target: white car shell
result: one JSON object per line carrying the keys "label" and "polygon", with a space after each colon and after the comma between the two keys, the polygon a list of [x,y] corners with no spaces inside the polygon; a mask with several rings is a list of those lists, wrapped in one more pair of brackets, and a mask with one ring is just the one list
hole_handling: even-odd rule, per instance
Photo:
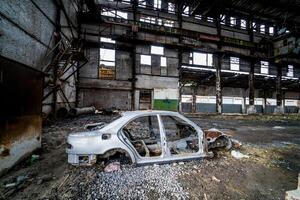
{"label": "white car shell", "polygon": [[[97,155],[103,155],[110,151],[115,150],[125,152],[131,159],[132,163],[139,164],[155,163],[191,159],[202,158],[209,155],[207,151],[207,147],[203,132],[200,127],[190,120],[176,112],[164,111],[131,111],[127,112],[123,112],[121,117],[110,123],[98,130],[68,134],[67,142],[69,146],[66,150],[68,157],[68,162],[73,165],[89,165],[95,163]],[[144,116],[157,116],[161,138],[162,152],[160,156],[154,157],[141,157],[137,152],[129,140],[123,133],[122,128],[133,120]],[[187,155],[171,155],[170,151],[168,148],[164,130],[164,126],[160,116],[164,116],[162,115],[173,116],[180,118],[194,128],[197,132],[199,140],[199,148],[198,152]]]}

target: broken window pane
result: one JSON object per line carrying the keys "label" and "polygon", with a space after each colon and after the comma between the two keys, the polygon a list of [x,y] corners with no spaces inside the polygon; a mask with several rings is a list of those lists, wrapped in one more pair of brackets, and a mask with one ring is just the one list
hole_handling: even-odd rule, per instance
{"label": "broken window pane", "polygon": [[139,155],[143,157],[153,157],[162,155],[161,139],[159,125],[158,120],[156,116],[146,116],[144,117],[140,117],[132,121],[123,128],[123,132],[124,136],[130,140],[130,142],[134,147]]}
{"label": "broken window pane", "polygon": [[194,153],[198,152],[199,147],[198,140],[198,134],[196,130],[186,122],[180,118],[173,116],[161,116],[162,122],[163,120],[164,130],[166,135],[167,145],[172,155],[180,155],[185,154]]}

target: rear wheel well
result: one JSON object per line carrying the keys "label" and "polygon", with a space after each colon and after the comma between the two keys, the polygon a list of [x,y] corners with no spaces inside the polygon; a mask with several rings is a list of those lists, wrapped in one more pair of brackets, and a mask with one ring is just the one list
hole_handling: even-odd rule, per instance
{"label": "rear wheel well", "polygon": [[123,149],[117,148],[118,149],[113,149],[109,150],[103,154],[98,156],[100,157],[99,158],[106,161],[115,160],[119,160],[119,161],[127,164],[131,164],[133,163],[131,157],[127,151]]}

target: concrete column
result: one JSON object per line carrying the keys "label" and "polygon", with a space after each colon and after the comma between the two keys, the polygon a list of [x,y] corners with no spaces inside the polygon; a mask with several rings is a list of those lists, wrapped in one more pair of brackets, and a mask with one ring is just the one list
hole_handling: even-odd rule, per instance
{"label": "concrete column", "polygon": [[274,113],[280,114],[284,113],[284,110],[282,102],[283,98],[281,97],[283,97],[282,92],[282,65],[280,64],[275,67],[277,67],[277,71],[276,86],[276,100],[277,106],[274,110]]}
{"label": "concrete column", "polygon": [[222,113],[222,95],[221,78],[221,68],[222,58],[220,54],[219,53],[217,57],[216,74],[216,112],[220,114]]}
{"label": "concrete column", "polygon": [[244,88],[243,93],[242,99],[243,97],[242,102],[242,114],[246,114],[247,113],[246,106],[246,91]]}
{"label": "concrete column", "polygon": [[262,102],[263,111],[261,112],[266,113],[266,98],[264,97],[262,101]]}
{"label": "concrete column", "polygon": [[196,98],[197,88],[198,87],[194,86],[193,86],[192,90],[193,88],[192,99],[192,113],[196,113]]}
{"label": "concrete column", "polygon": [[179,91],[178,89],[179,92],[178,103],[177,107],[178,106],[177,108],[179,113],[180,112],[181,114],[182,110],[182,92],[183,84],[179,83]]}
{"label": "concrete column", "polygon": [[255,89],[254,84],[254,63],[252,59],[250,65],[249,82],[249,107],[247,109],[247,114],[255,114],[257,113],[256,108],[254,104],[255,103],[254,96]]}

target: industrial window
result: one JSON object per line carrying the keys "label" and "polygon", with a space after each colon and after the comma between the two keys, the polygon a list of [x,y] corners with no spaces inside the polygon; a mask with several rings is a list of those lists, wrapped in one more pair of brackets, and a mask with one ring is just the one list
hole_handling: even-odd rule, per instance
{"label": "industrial window", "polygon": [[140,58],[141,59],[140,62],[142,65],[151,65],[151,56],[147,55],[141,55]]}
{"label": "industrial window", "polygon": [[101,15],[110,17],[114,17],[119,18],[126,19],[128,18],[128,14],[125,12],[113,10],[111,10],[106,9],[102,11],[101,14]]}
{"label": "industrial window", "polygon": [[247,21],[245,19],[241,19],[240,21],[241,25],[241,29],[246,29],[247,27]]}
{"label": "industrial window", "polygon": [[101,37],[100,40],[102,42],[108,43],[112,43],[115,44],[115,40],[113,40],[110,38],[105,37]]}
{"label": "industrial window", "polygon": [[185,6],[184,11],[183,9],[183,14],[181,15],[185,16],[189,16],[189,6]]}
{"label": "industrial window", "polygon": [[236,18],[234,17],[230,17],[230,26],[236,26]]}
{"label": "industrial window", "polygon": [[161,67],[166,67],[167,65],[167,61],[166,57],[161,57]]}
{"label": "industrial window", "polygon": [[212,66],[212,54],[204,53],[193,52],[193,64],[196,65],[208,66]]}
{"label": "industrial window", "polygon": [[128,18],[128,14],[126,12],[118,11],[117,10],[116,16],[117,18],[121,18],[126,19]]}
{"label": "industrial window", "polygon": [[260,33],[265,34],[265,25],[261,24],[263,25],[260,25]]}
{"label": "industrial window", "polygon": [[256,22],[252,22],[252,28],[253,32],[256,32]]}
{"label": "industrial window", "polygon": [[287,76],[292,77],[294,76],[294,69],[293,65],[288,65],[288,67]]}
{"label": "industrial window", "polygon": [[159,9],[161,9],[161,0],[154,0],[154,8]]}
{"label": "industrial window", "polygon": [[269,27],[269,34],[272,35],[274,34],[274,27]]}
{"label": "industrial window", "polygon": [[261,74],[268,74],[269,72],[269,62],[265,61],[261,61]]}
{"label": "industrial window", "polygon": [[162,19],[157,19],[157,23],[158,25],[162,25]]}
{"label": "industrial window", "polygon": [[141,7],[145,8],[146,6],[146,0],[139,0],[139,7]]}
{"label": "industrial window", "polygon": [[151,54],[162,55],[164,55],[164,47],[158,46],[153,46],[152,44],[151,49]]}
{"label": "industrial window", "polygon": [[169,13],[173,13],[174,15],[175,11],[175,4],[173,3],[168,3],[168,11]]}
{"label": "industrial window", "polygon": [[202,15],[195,15],[195,19],[203,20],[202,19]]}
{"label": "industrial window", "polygon": [[111,79],[109,80],[115,79],[115,50],[111,49],[100,48],[100,61],[99,74],[99,78],[102,79]]}
{"label": "industrial window", "polygon": [[170,20],[164,20],[164,26],[169,27],[174,27],[174,21]]}
{"label": "industrial window", "polygon": [[240,67],[240,59],[237,57],[230,57],[230,70],[233,70],[238,71]]}
{"label": "industrial window", "polygon": [[220,15],[220,21],[222,22],[219,22],[223,25],[227,24],[226,23],[226,15]]}
{"label": "industrial window", "polygon": [[167,58],[165,57],[161,57],[160,61],[161,59],[160,63],[161,67],[161,75],[167,75]]}
{"label": "industrial window", "polygon": [[209,22],[213,22],[215,20],[211,17],[207,17],[207,21]]}

